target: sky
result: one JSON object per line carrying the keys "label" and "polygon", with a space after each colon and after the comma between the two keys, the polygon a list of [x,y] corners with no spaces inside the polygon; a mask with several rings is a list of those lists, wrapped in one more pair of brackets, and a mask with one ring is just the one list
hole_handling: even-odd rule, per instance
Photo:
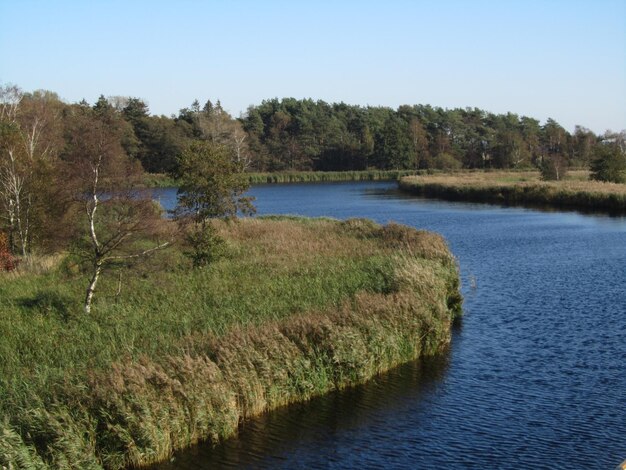
{"label": "sky", "polygon": [[26,91],[45,89],[57,92],[66,102],[85,100],[93,104],[100,94],[140,97],[148,103],[151,113],[171,116],[197,99],[202,103],[219,100],[234,117],[266,99],[290,97],[396,108],[402,104],[428,104],[445,108],[475,107],[496,113],[512,112],[544,121],[550,116],[571,132],[577,124],[597,132],[626,130],[626,0],[532,0],[346,1],[158,0],[0,0],[0,84],[14,83]]}

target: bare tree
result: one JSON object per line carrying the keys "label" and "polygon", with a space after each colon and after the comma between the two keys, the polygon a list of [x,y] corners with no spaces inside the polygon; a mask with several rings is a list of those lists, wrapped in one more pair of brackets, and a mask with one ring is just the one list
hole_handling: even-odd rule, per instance
{"label": "bare tree", "polygon": [[247,137],[247,134],[241,125],[238,121],[233,121],[231,125],[231,139],[234,156],[234,160],[244,173],[250,167],[252,160],[250,152],[246,141]]}
{"label": "bare tree", "polygon": [[216,145],[222,145],[231,149],[233,161],[237,164],[242,171],[246,171],[250,166],[252,161],[250,152],[246,141],[248,136],[246,132],[239,121],[233,118],[228,112],[223,109],[219,100],[214,105],[209,99],[201,111],[195,102],[191,110],[195,124],[200,134],[201,139],[208,141]]}
{"label": "bare tree", "polygon": [[[229,144],[231,133],[231,125],[233,120],[229,113],[223,109],[219,100],[214,106],[209,99],[202,110],[199,109],[199,105],[195,108],[194,115],[195,122],[203,140],[207,140],[215,144]],[[192,104],[192,111],[194,108]]]}
{"label": "bare tree", "polygon": [[117,95],[107,96],[107,101],[117,112],[121,112],[125,107],[127,107],[131,99],[130,97],[123,96]]}
{"label": "bare tree", "polygon": [[0,88],[0,120],[3,122],[14,122],[16,117],[18,108],[23,96],[23,94],[19,87],[15,85],[6,85],[1,87]]}

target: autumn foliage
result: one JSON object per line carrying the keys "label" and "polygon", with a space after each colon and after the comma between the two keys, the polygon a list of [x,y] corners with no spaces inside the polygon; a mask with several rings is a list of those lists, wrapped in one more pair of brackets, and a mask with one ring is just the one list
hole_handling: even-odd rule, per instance
{"label": "autumn foliage", "polygon": [[9,249],[8,238],[6,234],[0,231],[0,271],[11,271],[15,269],[18,265],[18,261],[11,253]]}

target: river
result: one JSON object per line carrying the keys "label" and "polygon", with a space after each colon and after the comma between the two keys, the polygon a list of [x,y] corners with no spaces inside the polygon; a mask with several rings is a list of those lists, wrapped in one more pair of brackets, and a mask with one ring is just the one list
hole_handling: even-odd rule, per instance
{"label": "river", "polygon": [[[454,332],[450,351],[438,359],[410,363],[359,387],[282,409],[244,423],[238,436],[213,448],[201,445],[176,455],[173,461],[159,469],[268,468],[336,469],[391,468],[421,469],[450,468],[489,469],[612,469],[626,458],[626,218],[439,201],[408,197],[396,191],[391,182],[361,182],[357,183],[266,185],[252,187],[259,214],[293,214],[341,218],[366,217],[382,223],[392,221],[443,233],[459,262],[464,294],[464,318]],[[175,200],[174,190],[158,190],[157,197],[169,208]]]}

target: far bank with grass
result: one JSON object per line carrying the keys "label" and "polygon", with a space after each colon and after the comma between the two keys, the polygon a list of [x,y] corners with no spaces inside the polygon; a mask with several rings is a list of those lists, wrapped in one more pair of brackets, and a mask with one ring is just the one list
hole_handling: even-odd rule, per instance
{"label": "far bank with grass", "polygon": [[451,323],[461,310],[457,266],[441,236],[393,224],[382,227],[366,220],[295,219],[282,217],[216,223],[217,230],[226,241],[225,256],[205,269],[191,269],[180,248],[169,249],[129,271],[104,277],[91,314],[86,316],[81,305],[85,279],[71,260],[52,260],[35,272],[17,270],[0,276],[0,464],[0,468],[79,468],[90,469],[141,466],[167,459],[174,451],[201,441],[216,441],[235,434],[242,419],[288,404],[363,382],[395,366],[421,356],[439,354],[449,344]]}
{"label": "far bank with grass", "polygon": [[250,184],[279,183],[325,182],[369,181],[395,181],[404,176],[414,175],[418,173],[417,171],[407,170],[362,170],[358,171],[316,171],[282,172],[252,173],[247,174]]}
{"label": "far bank with grass", "polygon": [[570,172],[569,178],[561,181],[541,181],[539,172],[462,172],[451,174],[425,175],[404,177],[400,179],[399,188],[403,191],[425,197],[457,201],[495,203],[511,205],[542,206],[559,208],[622,213],[626,212],[626,185],[613,183],[586,180],[587,172]]}
{"label": "far bank with grass", "polygon": [[[287,183],[328,182],[369,181],[396,181],[401,177],[423,173],[423,171],[401,170],[362,170],[358,171],[304,171],[282,172],[254,172],[244,173],[250,184]],[[180,183],[177,179],[165,174],[156,174],[146,173],[144,177],[143,186],[147,188],[161,188],[178,187]]]}

